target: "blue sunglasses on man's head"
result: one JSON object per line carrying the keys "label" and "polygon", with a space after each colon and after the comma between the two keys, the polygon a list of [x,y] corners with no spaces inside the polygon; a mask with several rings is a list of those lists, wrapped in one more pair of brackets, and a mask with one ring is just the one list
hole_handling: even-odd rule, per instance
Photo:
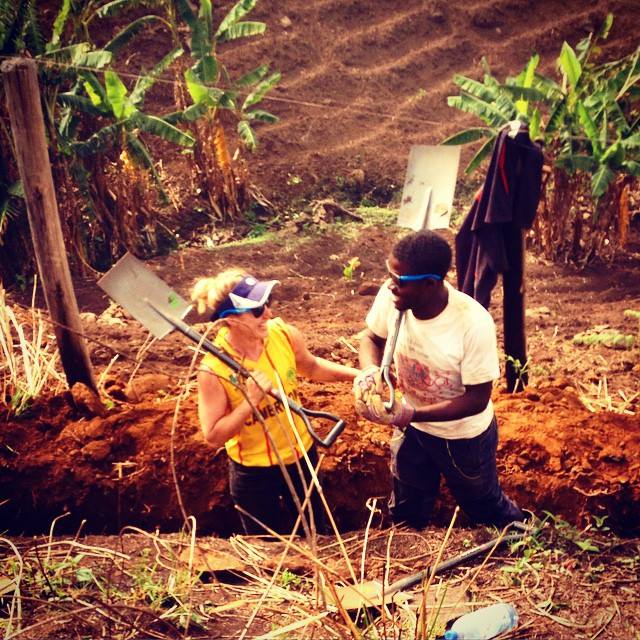
{"label": "blue sunglasses on man's head", "polygon": [[433,273],[421,274],[413,274],[401,275],[396,273],[390,268],[388,260],[386,262],[386,266],[388,274],[391,279],[397,286],[401,287],[411,282],[419,281],[427,279],[432,279],[440,281],[443,280],[442,276]]}

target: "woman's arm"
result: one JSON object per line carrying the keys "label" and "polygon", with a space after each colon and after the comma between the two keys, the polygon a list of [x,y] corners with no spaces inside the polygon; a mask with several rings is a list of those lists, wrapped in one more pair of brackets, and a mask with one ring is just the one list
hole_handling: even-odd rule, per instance
{"label": "woman's arm", "polygon": [[303,337],[300,331],[291,325],[287,325],[287,329],[291,340],[296,360],[296,365],[299,373],[305,377],[309,378],[316,381],[352,381],[359,372],[356,368],[343,365],[312,354],[307,348]]}
{"label": "woman's arm", "polygon": [[271,384],[267,376],[261,372],[252,372],[255,380],[249,379],[247,383],[247,392],[248,400],[244,399],[235,409],[229,412],[229,403],[227,395],[222,385],[214,373],[202,369],[198,373],[198,413],[201,428],[206,442],[217,449],[238,433],[247,419],[253,412],[252,405],[257,406],[265,393],[271,389]]}

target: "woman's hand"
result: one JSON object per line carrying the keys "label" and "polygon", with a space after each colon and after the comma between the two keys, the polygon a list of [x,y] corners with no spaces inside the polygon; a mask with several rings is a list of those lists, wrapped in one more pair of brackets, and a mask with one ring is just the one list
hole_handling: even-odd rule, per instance
{"label": "woman's hand", "polygon": [[248,400],[252,405],[257,407],[260,402],[263,398],[265,394],[272,390],[272,383],[266,374],[261,371],[251,371],[252,378],[248,378],[246,387]]}

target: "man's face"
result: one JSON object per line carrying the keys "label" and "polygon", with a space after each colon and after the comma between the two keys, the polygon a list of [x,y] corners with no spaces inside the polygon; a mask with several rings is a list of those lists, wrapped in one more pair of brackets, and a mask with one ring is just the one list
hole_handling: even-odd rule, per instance
{"label": "man's face", "polygon": [[414,308],[425,301],[426,290],[425,283],[431,282],[427,280],[425,281],[402,282],[398,280],[398,276],[410,274],[411,271],[408,265],[392,255],[388,258],[388,268],[390,281],[389,287],[394,297],[394,304],[399,311],[403,311]]}

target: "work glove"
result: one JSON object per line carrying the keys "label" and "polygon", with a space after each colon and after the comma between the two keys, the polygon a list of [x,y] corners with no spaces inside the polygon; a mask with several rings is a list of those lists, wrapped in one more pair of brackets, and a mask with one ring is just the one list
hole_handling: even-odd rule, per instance
{"label": "work glove", "polygon": [[360,400],[369,395],[372,390],[381,390],[381,372],[379,367],[375,365],[369,365],[356,376],[353,382],[353,391],[356,403]]}
{"label": "work glove", "polygon": [[358,414],[368,420],[379,424],[392,425],[403,428],[409,425],[414,418],[415,414],[415,409],[407,399],[403,395],[398,394],[392,410],[387,410],[384,406],[382,398],[380,394],[374,391],[370,391],[359,399],[356,399],[355,407]]}

